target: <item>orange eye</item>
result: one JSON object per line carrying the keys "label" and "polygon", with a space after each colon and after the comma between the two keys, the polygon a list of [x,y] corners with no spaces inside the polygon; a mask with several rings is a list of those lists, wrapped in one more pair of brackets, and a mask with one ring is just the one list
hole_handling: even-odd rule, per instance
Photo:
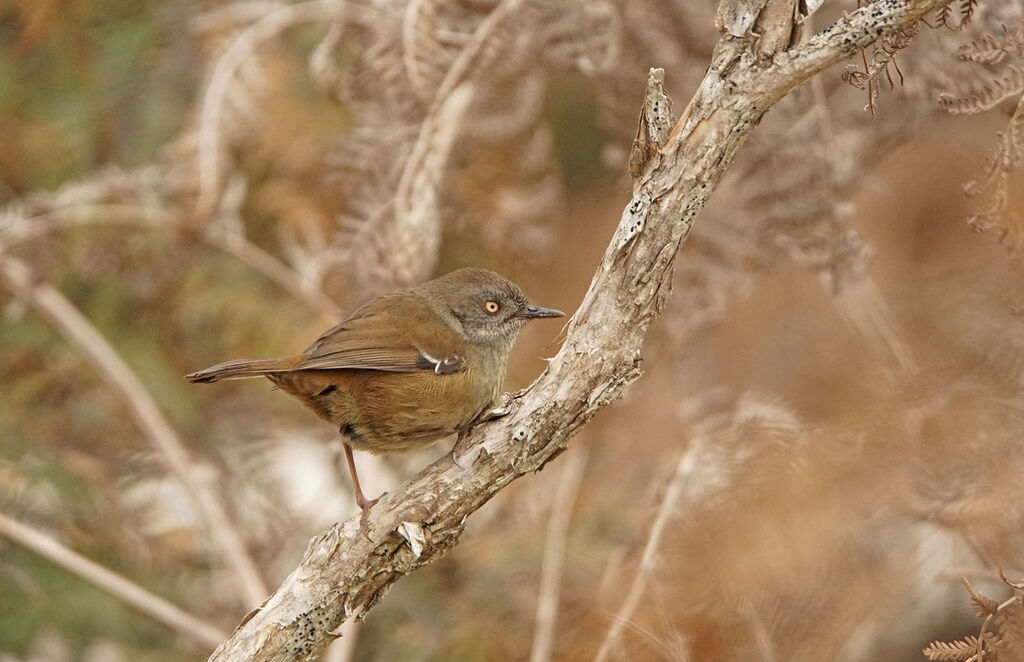
{"label": "orange eye", "polygon": [[487,313],[492,315],[497,313],[499,311],[500,307],[498,303],[494,301],[488,301],[483,305]]}

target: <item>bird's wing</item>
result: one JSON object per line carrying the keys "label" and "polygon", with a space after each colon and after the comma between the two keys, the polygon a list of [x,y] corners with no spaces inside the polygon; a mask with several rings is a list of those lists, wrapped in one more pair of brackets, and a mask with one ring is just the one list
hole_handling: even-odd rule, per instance
{"label": "bird's wing", "polygon": [[306,358],[295,369],[365,369],[398,372],[432,371],[438,374],[456,373],[465,366],[465,358],[459,351],[459,339],[423,302],[400,295],[392,295],[375,300],[359,309],[348,319],[324,333],[305,352]]}

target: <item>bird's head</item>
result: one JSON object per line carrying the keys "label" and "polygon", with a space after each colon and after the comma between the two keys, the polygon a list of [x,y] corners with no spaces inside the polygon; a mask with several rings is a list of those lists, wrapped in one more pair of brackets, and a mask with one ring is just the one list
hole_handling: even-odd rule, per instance
{"label": "bird's head", "polygon": [[564,313],[557,310],[532,305],[518,286],[495,272],[478,268],[464,268],[449,273],[421,286],[421,293],[442,317],[448,318],[455,331],[467,341],[479,347],[508,352],[525,323],[534,319],[563,317]]}

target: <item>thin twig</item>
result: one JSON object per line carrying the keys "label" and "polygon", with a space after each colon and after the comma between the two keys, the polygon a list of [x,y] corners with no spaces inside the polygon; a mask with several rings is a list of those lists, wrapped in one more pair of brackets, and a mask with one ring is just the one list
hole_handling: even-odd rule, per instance
{"label": "thin twig", "polygon": [[558,607],[563,562],[568,530],[574,505],[588,456],[588,452],[584,449],[571,455],[561,473],[552,504],[546,540],[537,605],[536,626],[530,662],[546,662],[551,658]]}
{"label": "thin twig", "polygon": [[[136,204],[85,203],[53,209],[21,220],[0,230],[0,254],[16,246],[47,234],[85,225],[123,225],[150,228],[167,227],[173,220],[174,216],[158,207]],[[227,232],[212,225],[202,236],[203,242],[236,258],[302,301],[331,325],[341,318],[343,310],[314,283],[307,284],[299,273],[285,262],[264,250],[237,232]]]}
{"label": "thin twig", "polygon": [[907,334],[895,316],[873,278],[868,276],[843,292],[833,300],[838,309],[867,342],[872,350],[883,356],[891,357],[905,374],[915,374],[920,369],[912,348],[906,341]]}
{"label": "thin twig", "polygon": [[204,233],[205,241],[231,255],[263,275],[319,313],[329,324],[335,324],[342,316],[342,309],[318,287],[307,286],[300,275],[286,263],[258,246],[239,233],[214,230],[212,225],[209,232]]}
{"label": "thin twig", "polygon": [[128,604],[144,614],[180,633],[205,647],[215,647],[227,635],[214,626],[184,611],[180,608],[123,577],[71,550],[52,538],[23,523],[19,522],[0,513],[0,534],[17,544],[46,559],[114,597]]}
{"label": "thin twig", "polygon": [[206,523],[212,537],[227,563],[236,574],[240,598],[248,605],[257,605],[268,595],[267,587],[247,551],[241,537],[213,492],[196,478],[183,443],[159,409],[146,388],[130,368],[107,341],[71,302],[49,284],[33,282],[28,268],[21,261],[0,253],[0,277],[17,296],[47,319],[92,362],[108,382],[122,397],[139,426],[163,457],[171,471],[186,489]]}
{"label": "thin twig", "polygon": [[963,582],[963,578],[969,578],[975,581],[991,582],[1001,584],[1002,582],[999,575],[999,571],[992,569],[979,567],[963,568],[953,567],[941,571],[936,574],[934,578],[935,582],[943,582],[954,581]]}
{"label": "thin twig", "polygon": [[7,251],[15,246],[51,233],[79,226],[98,224],[141,226],[149,227],[168,221],[170,216],[159,208],[135,204],[111,203],[88,203],[50,209],[44,212],[30,216],[18,218],[14,223],[0,229],[0,253]]}
{"label": "thin twig", "polygon": [[[985,646],[989,646],[989,650],[995,651],[990,640],[986,637],[988,628],[992,621],[996,616],[1015,603],[1019,602],[1017,595],[1013,595],[990,611],[982,623],[977,640],[977,652],[972,659],[983,660],[986,653]],[[973,588],[966,576],[961,576],[960,580],[973,599],[975,605],[984,605],[990,601],[978,594]]]}
{"label": "thin twig", "polygon": [[656,564],[656,556],[665,527],[670,519],[683,488],[684,482],[693,475],[697,467],[697,459],[703,446],[702,442],[695,440],[693,444],[680,456],[674,472],[669,481],[645,545],[640,564],[626,598],[615,615],[595,658],[595,662],[602,662],[607,659],[620,637],[624,626],[629,622],[637,607]]}

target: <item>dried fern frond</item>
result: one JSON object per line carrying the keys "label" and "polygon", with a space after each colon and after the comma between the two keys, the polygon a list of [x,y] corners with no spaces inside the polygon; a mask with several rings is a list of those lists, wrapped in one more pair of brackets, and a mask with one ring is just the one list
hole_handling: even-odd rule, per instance
{"label": "dried fern frond", "polygon": [[954,11],[951,3],[940,8],[936,13],[937,24],[928,23],[929,27],[937,28],[944,27],[951,31],[958,31],[963,29],[972,22],[979,0],[960,0],[959,7],[959,18],[954,18]]}
{"label": "dried fern frond", "polygon": [[970,596],[976,616],[983,619],[978,636],[968,636],[961,640],[950,642],[934,641],[922,651],[930,660],[945,660],[967,662],[980,662],[984,660],[1006,661],[1020,659],[1016,654],[1024,643],[1024,634],[1019,626],[1024,617],[1024,594],[1018,584],[1010,582],[1000,570],[1000,575],[1005,583],[1014,591],[1009,599],[999,602],[977,592],[966,578],[961,575],[961,580]]}
{"label": "dried fern frond", "polygon": [[929,660],[935,660],[955,662],[966,662],[980,659],[977,652],[980,645],[979,639],[973,635],[969,635],[962,640],[950,642],[934,641],[921,651]]}
{"label": "dried fern frond", "polygon": [[987,232],[995,234],[999,243],[1003,245],[1016,260],[1024,255],[1024,224],[1019,216],[1009,210],[1009,175],[1016,170],[1024,156],[1024,96],[1018,104],[1005,132],[998,134],[999,142],[993,154],[989,156],[987,166],[981,178],[967,183],[964,188],[966,195],[973,197],[991,190],[990,203],[968,219],[968,224],[975,232]]}
{"label": "dried fern frond", "polygon": [[1024,52],[1024,21],[1010,26],[1002,25],[1003,34],[1001,38],[988,34],[968,45],[961,46],[958,52],[958,56],[961,60],[987,64],[996,64],[1013,55]]}
{"label": "dried fern frond", "polygon": [[620,65],[623,46],[623,18],[618,8],[610,2],[603,0],[572,0],[559,9],[557,19],[549,23],[544,35],[545,44],[544,49],[545,57],[577,70],[588,76],[603,74]]}
{"label": "dried fern frond", "polygon": [[965,577],[961,577],[961,580],[971,597],[973,608],[976,615],[980,618],[984,618],[995,615],[1000,607],[998,602],[981,594],[974,590],[970,583]]}
{"label": "dried fern frond", "polygon": [[257,16],[253,23],[229,35],[226,46],[213,64],[207,85],[205,86],[198,120],[196,150],[199,193],[198,207],[202,215],[209,214],[216,208],[221,189],[226,179],[225,170],[231,148],[254,124],[253,120],[259,113],[259,99],[264,80],[258,49],[266,41],[299,24],[328,22],[339,11],[339,0],[320,0],[275,8],[267,14]]}
{"label": "dried fern frond", "polygon": [[[294,249],[330,253],[329,262],[343,270],[346,277],[378,290],[428,278],[436,263],[443,218],[446,223],[490,215],[447,183],[448,159],[457,142],[473,157],[479,156],[478,144],[504,151],[503,170],[491,184],[491,197],[499,197],[506,187],[501,181],[517,179],[517,165],[526,173],[537,169],[523,160],[509,159],[506,148],[535,133],[537,121],[544,109],[545,77],[537,68],[546,15],[568,10],[545,8],[535,2],[436,0],[423,0],[410,3],[375,4],[366,10],[374,19],[361,21],[349,47],[357,53],[338,88],[339,97],[358,127],[343,141],[331,159],[331,180],[337,182],[346,200],[346,211],[337,217],[335,236],[329,247],[305,246],[301,236],[289,240]],[[510,191],[520,183],[509,181]],[[485,203],[493,211],[493,200]]]}
{"label": "dried fern frond", "polygon": [[962,97],[947,93],[940,94],[939,101],[943,108],[952,114],[974,114],[986,111],[1008,99],[1021,95],[1024,91],[1024,69],[1009,64],[1007,74],[983,84],[980,89]]}
{"label": "dried fern frond", "polygon": [[971,22],[973,18],[974,12],[980,0],[961,0],[960,5],[960,21],[958,25],[961,29]]}
{"label": "dried fern frond", "polygon": [[1024,594],[1019,583],[1012,583],[1004,577],[1004,581],[1013,588],[1017,602],[1003,610],[1004,624],[1002,630],[1001,650],[1007,655],[1007,659],[1015,660],[1024,659]]}
{"label": "dried fern frond", "polygon": [[406,77],[422,103],[429,103],[451,61],[450,47],[459,41],[464,42],[469,36],[456,30],[449,30],[448,45],[442,42],[439,30],[438,15],[445,3],[444,0],[412,0],[403,12],[402,32],[401,36],[402,42],[403,61]]}
{"label": "dried fern frond", "polygon": [[[1024,24],[1018,8],[1016,18],[1004,14],[987,18],[989,25],[981,27],[989,31],[959,49],[958,54],[961,60],[989,66],[1000,66],[999,75],[972,86],[972,90],[966,93],[942,92],[939,96],[939,104],[948,112],[956,115],[981,113],[1012,99],[1017,102],[1006,130],[997,135],[997,145],[987,158],[980,176],[963,185],[967,197],[989,196],[984,206],[968,218],[968,225],[973,231],[993,233],[1015,261],[1024,255],[1024,225],[1018,215],[1011,211],[1009,182],[1011,174],[1017,171],[1024,155],[1024,67],[1006,62],[1024,52]],[[975,3],[960,8],[963,20],[969,20]],[[996,36],[996,26],[991,24],[997,19],[1001,34]]]}
{"label": "dried fern frond", "polygon": [[908,47],[921,28],[916,22],[905,28],[891,31],[875,44],[870,62],[862,50],[863,70],[850,64],[841,74],[843,80],[853,86],[868,92],[868,103],[866,107],[874,116],[876,108],[875,100],[879,91],[878,80],[883,72],[891,90],[895,88],[895,82],[892,75],[892,69],[896,72],[902,86],[904,78],[896,59],[897,54]]}

